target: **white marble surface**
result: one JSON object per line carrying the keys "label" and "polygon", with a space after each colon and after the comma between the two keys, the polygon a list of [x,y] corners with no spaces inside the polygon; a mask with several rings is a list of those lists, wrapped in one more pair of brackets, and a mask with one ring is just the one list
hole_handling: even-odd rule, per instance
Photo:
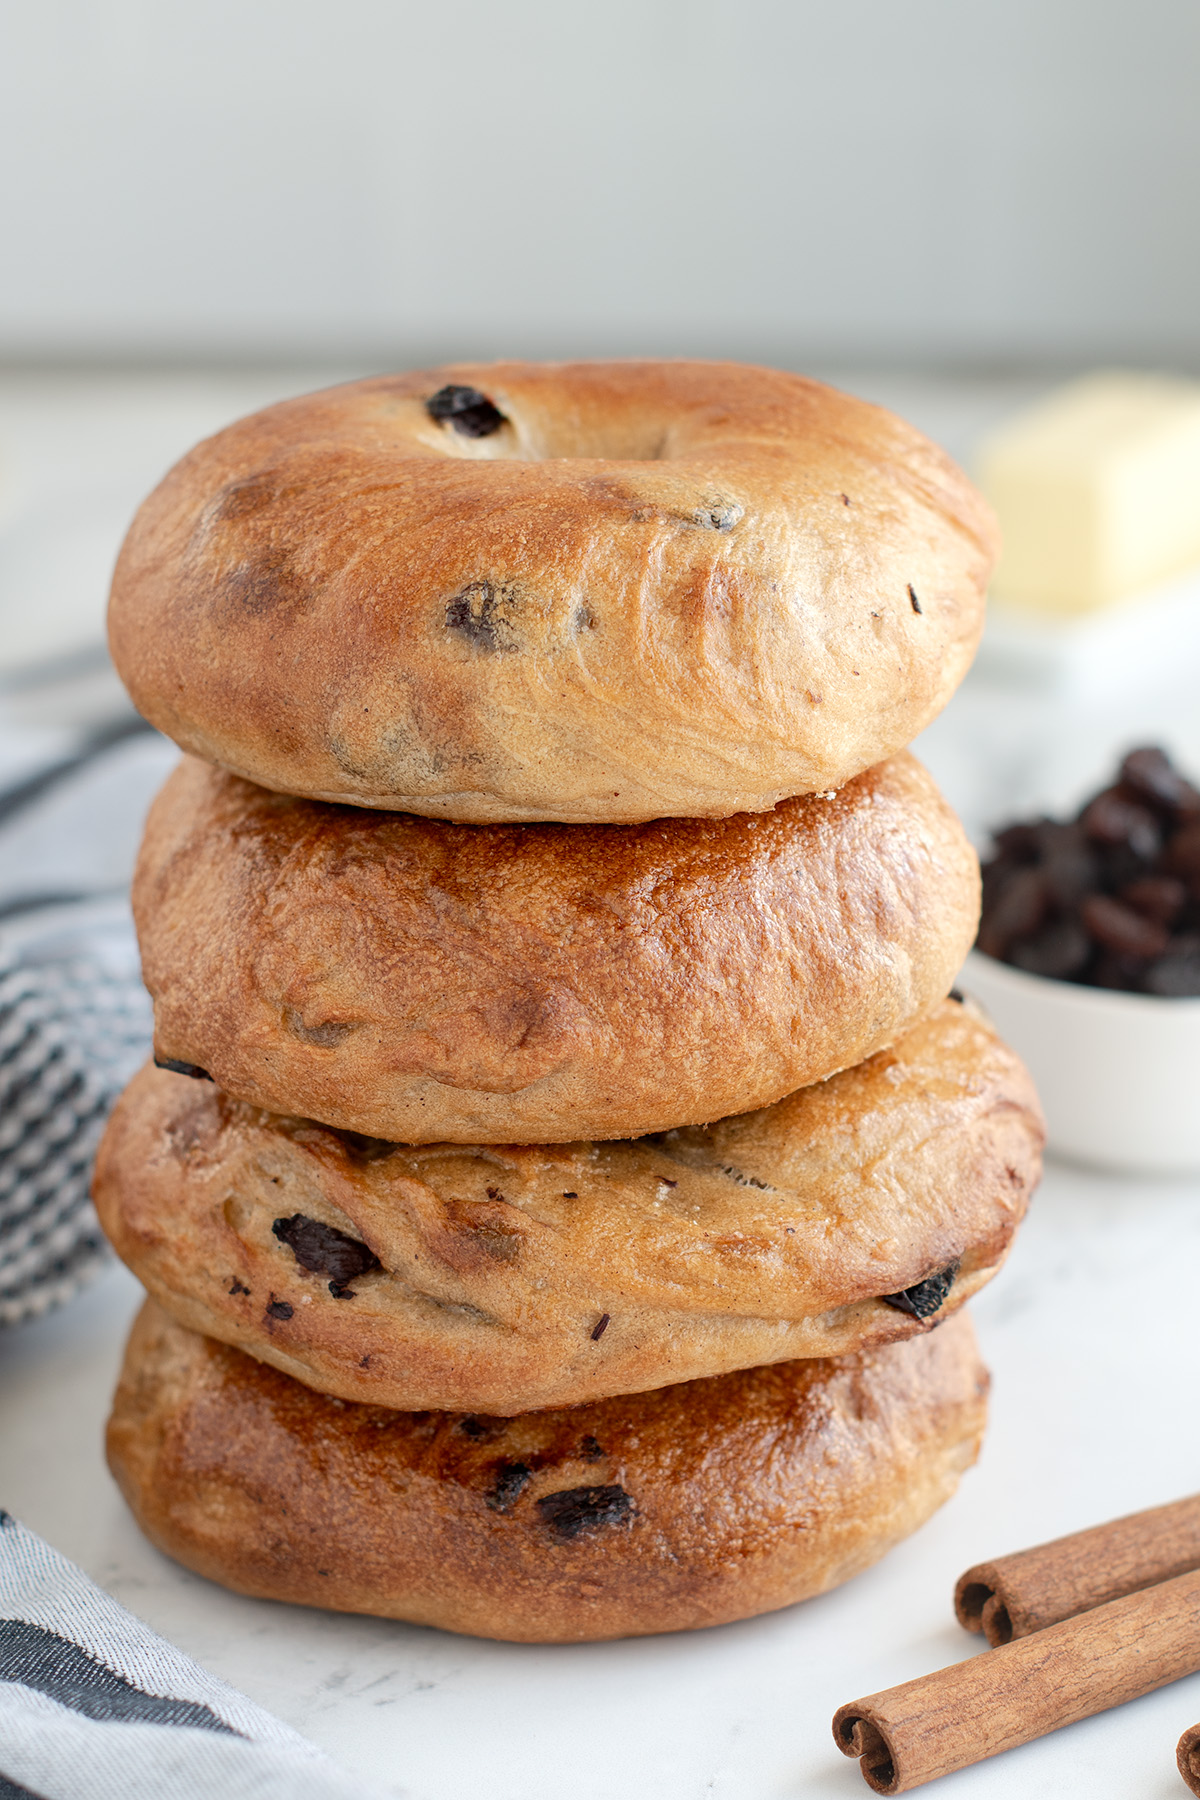
{"label": "white marble surface", "polygon": [[[854,1765],[835,1752],[828,1724],[837,1704],[977,1651],[951,1617],[953,1579],[970,1562],[1200,1488],[1200,1448],[1193,1423],[1200,1383],[1194,1273],[1200,1264],[1200,1185],[1107,1177],[1053,1165],[1007,1269],[973,1308],[994,1381],[992,1425],[982,1461],[944,1512],[876,1569],[824,1600],[742,1625],[678,1637],[569,1648],[512,1647],[236,1598],[172,1565],[141,1540],[102,1464],[101,1427],[137,1285],[116,1268],[70,1309],[0,1338],[0,1500],[165,1635],[384,1788],[409,1800],[651,1800],[834,1800],[868,1792]],[[74,676],[0,690],[0,776],[35,764],[120,702],[95,652],[107,568],[125,517],[159,468],[221,419],[321,377],[277,373],[239,377],[0,379],[0,629],[21,617],[23,646],[80,653]],[[976,834],[1013,809],[1079,794],[1120,744],[1158,735],[1200,767],[1196,668],[1164,666],[1159,678],[1094,704],[972,679],[918,746]],[[1178,1732],[1200,1718],[1200,1676],[942,1783],[944,1795],[1158,1800],[1184,1794],[1173,1764]],[[0,834],[0,893],[58,883],[119,884],[126,876],[142,807],[173,753],[158,740],[142,739],[61,790],[36,820],[12,821]],[[1026,395],[1030,385],[845,378],[846,384],[892,403],[966,455],[974,434]]]}
{"label": "white marble surface", "polygon": [[[101,1431],[126,1323],[139,1301],[135,1282],[117,1269],[66,1312],[0,1339],[0,1492],[6,1505],[167,1637],[397,1797],[426,1800],[485,1794],[492,1800],[847,1800],[867,1787],[829,1737],[836,1705],[976,1652],[980,1643],[957,1628],[950,1607],[955,1576],[971,1562],[1200,1487],[1195,1419],[1200,1385],[1200,1336],[1195,1327],[1195,1272],[1200,1263],[1200,1185],[1107,1178],[1052,1166],[1008,1267],[972,1308],[994,1380],[991,1427],[982,1460],[940,1515],[875,1569],[825,1599],[756,1621],[699,1633],[595,1646],[515,1647],[234,1597],[173,1565],[141,1539],[102,1464]],[[1172,1759],[1179,1731],[1200,1718],[1200,1676],[944,1781],[945,1800],[1088,1796],[1088,1800],[1167,1800],[1183,1793]]]}

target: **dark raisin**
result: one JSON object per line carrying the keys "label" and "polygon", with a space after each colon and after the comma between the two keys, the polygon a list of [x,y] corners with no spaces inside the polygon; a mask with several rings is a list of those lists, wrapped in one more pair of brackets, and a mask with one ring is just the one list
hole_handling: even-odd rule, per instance
{"label": "dark raisin", "polygon": [[463,1419],[460,1423],[459,1429],[469,1438],[475,1440],[486,1438],[491,1435],[491,1428],[489,1423],[472,1416]]}
{"label": "dark raisin", "polygon": [[580,1448],[581,1455],[587,1460],[594,1461],[602,1459],[605,1453],[596,1438],[589,1434],[583,1438]]}
{"label": "dark raisin", "polygon": [[952,987],[947,998],[961,1005],[965,1003],[965,997],[962,991],[956,987]]}
{"label": "dark raisin", "polygon": [[562,1195],[563,1198],[574,1199],[578,1197],[577,1193],[574,1191],[564,1191]]}
{"label": "dark raisin", "polygon": [[1039,835],[1042,825],[1051,821],[1041,821],[1036,823],[1015,823],[995,833],[993,839],[997,857],[1004,861],[1027,863],[1036,861],[1041,853],[1042,845]]}
{"label": "dark raisin", "polygon": [[212,1082],[213,1078],[210,1073],[198,1065],[178,1059],[160,1057],[156,1055],[153,1062],[157,1068],[189,1077],[193,1079]]}
{"label": "dark raisin", "polygon": [[1148,863],[1127,846],[1100,846],[1101,871],[1095,891],[1113,893],[1155,868],[1154,862]]}
{"label": "dark raisin", "polygon": [[1147,876],[1122,886],[1117,898],[1144,916],[1167,926],[1172,925],[1183,911],[1187,901],[1187,889],[1183,882],[1172,876]]}
{"label": "dark raisin", "polygon": [[481,438],[492,434],[507,422],[505,417],[489,398],[473,387],[450,384],[440,389],[426,401],[426,411],[438,423],[450,423],[457,432],[471,438]]}
{"label": "dark raisin", "polygon": [[1167,949],[1168,933],[1164,925],[1147,917],[1108,895],[1093,894],[1083,900],[1080,910],[1080,921],[1096,943],[1123,956],[1151,959],[1162,954]]}
{"label": "dark raisin", "polygon": [[504,653],[516,648],[517,640],[513,630],[514,595],[511,591],[485,579],[469,583],[448,601],[444,617],[446,628],[458,632],[478,649],[491,653]]}
{"label": "dark raisin", "polygon": [[1019,941],[1009,948],[1008,959],[1013,965],[1029,973],[1049,978],[1068,979],[1083,969],[1090,957],[1092,948],[1088,934],[1075,919],[1062,919],[1050,923],[1034,936]]}
{"label": "dark raisin", "polygon": [[1110,788],[1097,796],[1084,808],[1079,821],[1088,837],[1099,844],[1125,849],[1140,861],[1149,863],[1157,856],[1161,845],[1161,831],[1154,814],[1138,803],[1125,797],[1117,788]]}
{"label": "dark raisin", "polygon": [[630,1522],[636,1510],[632,1497],[619,1485],[581,1487],[547,1495],[537,1501],[537,1509],[542,1520],[558,1539],[567,1540],[598,1529]]}
{"label": "dark raisin", "polygon": [[982,897],[984,912],[988,910],[998,895],[1019,869],[1030,866],[1016,858],[1008,855],[996,857],[982,866]]}
{"label": "dark raisin", "polygon": [[1191,982],[1192,933],[1200,953],[1200,792],[1174,770],[1162,750],[1146,747],[1128,753],[1117,780],[1086,803],[1075,821],[1065,824],[1046,818],[1015,822],[994,834],[995,853],[984,866],[980,948],[1034,974],[1133,991],[1184,993]]}
{"label": "dark raisin", "polygon": [[978,939],[979,947],[984,953],[997,957],[1003,957],[1012,941],[1032,935],[1043,921],[1048,903],[1048,896],[1044,879],[1040,870],[1032,866],[1014,870],[992,901],[982,920]]}
{"label": "dark raisin", "polygon": [[1044,821],[1036,829],[1041,871],[1050,902],[1060,907],[1069,907],[1098,885],[1100,873],[1099,861],[1081,826]]}
{"label": "dark raisin", "polygon": [[1099,988],[1122,991],[1133,991],[1141,988],[1147,965],[1145,959],[1126,955],[1110,950],[1103,950],[1089,969],[1089,984]]}
{"label": "dark raisin", "polygon": [[592,1341],[598,1341],[607,1328],[610,1322],[610,1316],[607,1312],[601,1315],[601,1316],[590,1334]]}
{"label": "dark raisin", "polygon": [[235,1277],[228,1291],[229,1296],[245,1295],[249,1296],[251,1292],[250,1288],[243,1284],[239,1279]]}
{"label": "dark raisin", "polygon": [[308,1271],[330,1277],[330,1290],[337,1297],[351,1297],[346,1291],[347,1284],[362,1275],[381,1266],[378,1259],[365,1243],[333,1227],[300,1213],[274,1220],[273,1234],[291,1249],[298,1263]]}
{"label": "dark raisin", "polygon": [[484,1500],[489,1509],[502,1513],[508,1513],[532,1477],[532,1470],[524,1463],[499,1463],[497,1467],[493,1486]]}
{"label": "dark raisin", "polygon": [[286,1301],[278,1300],[271,1296],[266,1309],[266,1315],[272,1319],[287,1320],[294,1315],[294,1307]]}
{"label": "dark raisin", "polygon": [[911,580],[908,585],[908,598],[914,612],[919,613],[921,609],[921,604],[913,590],[913,585]]}
{"label": "dark raisin", "polygon": [[953,1286],[960,1264],[956,1261],[942,1270],[899,1292],[880,1297],[886,1304],[922,1320],[931,1316],[939,1310]]}
{"label": "dark raisin", "polygon": [[1178,816],[1200,816],[1200,793],[1173,766],[1159,747],[1143,747],[1130,752],[1123,761],[1120,772],[1121,784],[1138,796]]}
{"label": "dark raisin", "polygon": [[1177,875],[1186,881],[1193,895],[1200,898],[1200,822],[1186,826],[1177,832],[1171,839],[1162,860],[1162,868],[1165,872]]}

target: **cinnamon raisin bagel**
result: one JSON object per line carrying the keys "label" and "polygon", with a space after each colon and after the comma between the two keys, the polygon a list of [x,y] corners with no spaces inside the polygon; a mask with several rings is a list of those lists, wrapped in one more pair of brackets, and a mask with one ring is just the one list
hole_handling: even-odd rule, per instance
{"label": "cinnamon raisin bagel", "polygon": [[997,1271],[1037,1178],[1042,1127],[1032,1086],[1017,1059],[965,1008],[949,1000],[887,1052],[757,1113],[630,1142],[540,1146],[393,1146],[258,1111],[188,1078],[148,1067],[117,1104],[97,1160],[94,1194],[104,1231],[140,1280],[181,1323],[241,1347],[325,1393],[395,1408],[476,1409],[498,1414],[579,1403],[761,1364],[844,1352],[918,1333],[959,1306]]}
{"label": "cinnamon raisin bagel", "polygon": [[944,453],[888,412],[796,375],[727,363],[649,362],[463,365],[362,381],[270,407],[203,442],[175,467],[139,511],[117,563],[109,618],[113,658],[140,711],[184,747],[280,792],[469,821],[623,822],[768,810],[787,795],[830,790],[905,746],[946,703],[974,655],[997,538],[988,508]]}
{"label": "cinnamon raisin bagel", "polygon": [[155,1000],[158,1057],[201,1067],[228,1093],[270,1109],[401,1142],[545,1142],[632,1136],[756,1108],[872,1054],[945,995],[973,940],[979,896],[976,857],[925,770],[905,753],[849,782],[835,798],[805,797],[723,821],[664,820],[641,826],[470,826],[281,797],[189,757],[171,777],[151,811],[133,892],[146,982]]}
{"label": "cinnamon raisin bagel", "polygon": [[108,1429],[108,1462],[143,1531],[166,1553],[209,1579],[254,1596],[398,1618],[491,1638],[548,1642],[601,1639],[707,1626],[776,1609],[835,1587],[876,1560],[947,1500],[979,1451],[988,1381],[965,1312],[929,1336],[837,1359],[791,1362],[568,1410],[500,1418],[397,1412],[325,1398],[247,1356],[175,1325],[150,1302],[134,1325]]}

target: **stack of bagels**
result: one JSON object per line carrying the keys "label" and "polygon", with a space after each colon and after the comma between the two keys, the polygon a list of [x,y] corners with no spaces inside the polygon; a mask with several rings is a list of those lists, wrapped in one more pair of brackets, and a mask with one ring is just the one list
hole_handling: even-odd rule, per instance
{"label": "stack of bagels", "polygon": [[713,1624],[788,1604],[845,1580],[930,1516],[978,1452],[987,1387],[963,1304],[998,1269],[1036,1181],[1043,1127],[1027,1075],[981,1017],[948,994],[977,926],[978,866],[959,824],[906,744],[946,703],[974,654],[996,542],[988,509],[942,452],[888,413],[797,376],[725,363],[464,366],[360,382],[279,405],[232,426],[187,455],[141,508],[118,562],[111,608],[112,653],[138,708],[187,752],[151,810],[133,892],[157,1052],[117,1105],[98,1162],[94,1192],[105,1230],[152,1296],[134,1326],[109,1428],[109,1461],[143,1529],[182,1563],[243,1592],[515,1640],[593,1639]]}

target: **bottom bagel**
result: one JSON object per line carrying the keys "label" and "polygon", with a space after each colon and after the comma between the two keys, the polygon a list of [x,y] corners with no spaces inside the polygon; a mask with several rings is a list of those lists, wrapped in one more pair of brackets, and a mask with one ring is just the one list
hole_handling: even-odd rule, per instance
{"label": "bottom bagel", "polygon": [[924,1336],[836,1358],[782,1363],[571,1408],[501,1418],[437,1412],[401,1413],[324,1396],[238,1350],[188,1331],[149,1301],[133,1327],[108,1429],[109,1464],[142,1529],[165,1553],[213,1580],[248,1595],[401,1619],[490,1638],[538,1642],[595,1640],[709,1626],[770,1611],[828,1590],[873,1563],[947,1500],[980,1448],[988,1380],[965,1312]]}

